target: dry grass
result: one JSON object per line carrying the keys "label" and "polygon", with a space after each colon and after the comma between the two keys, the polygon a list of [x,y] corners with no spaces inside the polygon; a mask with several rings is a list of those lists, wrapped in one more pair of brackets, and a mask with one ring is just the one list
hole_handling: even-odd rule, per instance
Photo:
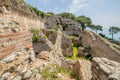
{"label": "dry grass", "polygon": [[[110,42],[106,39],[98,35],[98,36],[105,44],[109,45],[110,48],[120,54],[120,51],[117,49],[120,49],[120,46],[116,45],[118,44],[114,44]],[[116,47],[116,48],[115,49],[115,47]]]}
{"label": "dry grass", "polygon": [[95,36],[94,35],[91,31],[87,30],[85,31],[88,32],[92,38],[92,40],[96,40]]}
{"label": "dry grass", "polygon": [[[120,50],[119,52],[120,46],[116,44],[114,44],[110,42],[106,39],[98,35],[97,35],[100,40],[101,40],[106,44],[113,50],[120,54]],[[87,32],[91,35],[92,39],[92,40],[96,40],[95,36],[91,31],[87,30],[85,31]]]}

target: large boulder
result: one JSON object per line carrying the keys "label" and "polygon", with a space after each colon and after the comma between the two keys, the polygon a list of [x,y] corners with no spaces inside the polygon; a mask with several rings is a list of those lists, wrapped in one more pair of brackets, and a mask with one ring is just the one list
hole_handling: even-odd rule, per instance
{"label": "large boulder", "polygon": [[73,55],[73,52],[72,41],[67,35],[63,35],[62,37],[62,41],[60,42],[62,42],[61,46],[62,48],[62,52],[64,56],[68,56],[69,57]]}
{"label": "large boulder", "polygon": [[37,57],[41,59],[47,60],[51,60],[52,56],[52,54],[51,53],[46,51],[41,51],[43,52],[39,53]]}
{"label": "large boulder", "polygon": [[38,37],[39,37],[38,41],[33,43],[33,47],[36,54],[38,54],[42,51],[51,51],[53,47],[52,43],[48,40],[48,38],[45,34],[41,33],[40,33]]}
{"label": "large boulder", "polygon": [[52,43],[53,44],[55,44],[57,36],[57,27],[52,28],[54,29],[49,29],[43,30],[43,32],[48,38]]}
{"label": "large boulder", "polygon": [[54,27],[59,25],[60,21],[58,17],[56,16],[52,16],[51,15],[47,16],[44,20],[45,26],[46,29],[50,29]]}
{"label": "large boulder", "polygon": [[72,46],[77,47],[83,46],[81,44],[81,40],[80,39],[82,38],[74,36],[70,36],[72,40],[72,42],[74,45]]}
{"label": "large boulder", "polygon": [[91,67],[91,62],[86,60],[80,60],[78,61],[74,64],[73,69],[76,75],[78,76],[79,80],[91,80],[92,76]]}
{"label": "large boulder", "polygon": [[91,75],[93,75],[93,79],[94,79],[97,80],[95,79],[104,80],[120,80],[120,63],[114,61],[104,58],[95,57],[94,59],[93,57],[92,70],[93,74]]}
{"label": "large boulder", "polygon": [[84,49],[83,47],[79,47],[78,50],[79,57],[80,56],[85,56]]}
{"label": "large boulder", "polygon": [[120,46],[117,45],[109,42],[109,41],[101,37],[90,31],[83,31],[85,32],[81,32],[82,36],[82,40],[81,41],[83,46],[90,46],[91,48],[91,55],[94,57],[102,57],[112,60],[119,62],[120,62]]}

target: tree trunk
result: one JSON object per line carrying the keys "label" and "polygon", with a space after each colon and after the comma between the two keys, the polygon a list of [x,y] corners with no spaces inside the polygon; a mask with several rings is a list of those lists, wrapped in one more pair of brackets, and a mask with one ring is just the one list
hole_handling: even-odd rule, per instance
{"label": "tree trunk", "polygon": [[114,35],[115,34],[112,34],[112,40]]}
{"label": "tree trunk", "polygon": [[84,31],[85,27],[83,23],[82,25],[81,23],[82,31]]}

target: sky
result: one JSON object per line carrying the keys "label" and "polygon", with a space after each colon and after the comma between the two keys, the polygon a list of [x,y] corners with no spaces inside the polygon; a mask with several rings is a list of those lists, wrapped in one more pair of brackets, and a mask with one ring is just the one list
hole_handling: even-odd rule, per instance
{"label": "sky", "polygon": [[[94,24],[103,26],[104,30],[103,33],[107,35],[107,36],[111,36],[108,33],[108,31],[109,27],[114,26],[116,26],[120,28],[120,0],[25,0],[26,2],[27,3],[32,5],[32,6],[36,7],[41,10],[47,12],[53,12],[57,14],[57,13],[68,12],[74,13],[77,16],[84,15],[91,18],[91,19],[93,23]],[[120,34],[119,34],[115,36],[115,40],[116,39],[120,38]]]}

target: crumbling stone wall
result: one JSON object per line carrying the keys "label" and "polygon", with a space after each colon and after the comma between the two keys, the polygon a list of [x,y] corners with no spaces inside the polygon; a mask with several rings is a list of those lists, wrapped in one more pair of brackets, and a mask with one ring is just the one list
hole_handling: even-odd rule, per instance
{"label": "crumbling stone wall", "polygon": [[[17,0],[15,0],[17,5],[13,5],[14,1],[10,3],[12,3],[13,4],[11,4],[7,6],[5,4],[1,5],[0,6],[0,12],[1,10],[0,15],[1,16],[10,20],[17,21],[19,24],[22,30],[29,30],[33,28],[43,29],[44,27],[44,22],[43,24],[42,19],[39,15],[38,17],[35,13],[32,13],[34,12],[30,10],[25,4],[19,3],[18,4]],[[3,1],[2,3],[6,3],[5,1],[7,0]],[[7,2],[9,1],[9,2],[13,0],[9,0]],[[18,5],[20,6],[17,6]]]}
{"label": "crumbling stone wall", "polygon": [[0,34],[0,59],[2,59],[9,55],[10,54],[14,52],[19,50],[20,48],[29,47],[27,48],[32,48],[32,36],[31,32],[27,31],[23,31],[15,33]]}
{"label": "crumbling stone wall", "polygon": [[21,49],[19,48],[25,48],[26,46],[30,48],[32,48],[32,35],[30,31],[28,31],[34,28],[41,29],[45,28],[44,27],[44,22],[43,24],[42,19],[41,17],[36,15],[30,8],[27,7],[25,3],[20,2],[20,0],[0,0],[0,29],[0,59],[2,59],[9,55],[9,54],[13,54],[12,53],[17,51]]}

